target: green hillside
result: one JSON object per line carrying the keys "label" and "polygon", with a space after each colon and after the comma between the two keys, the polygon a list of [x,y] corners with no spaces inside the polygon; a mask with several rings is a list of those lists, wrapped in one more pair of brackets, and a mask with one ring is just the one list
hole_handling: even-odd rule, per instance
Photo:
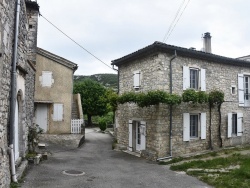
{"label": "green hillside", "polygon": [[74,82],[80,82],[84,80],[85,79],[90,79],[98,82],[106,87],[113,88],[113,89],[117,89],[118,83],[118,75],[116,74],[95,74],[93,75],[88,76],[80,75],[74,75]]}

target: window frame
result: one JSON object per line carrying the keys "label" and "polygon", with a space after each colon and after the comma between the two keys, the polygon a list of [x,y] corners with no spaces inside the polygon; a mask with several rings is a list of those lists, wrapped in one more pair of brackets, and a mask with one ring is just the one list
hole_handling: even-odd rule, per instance
{"label": "window frame", "polygon": [[[207,127],[206,122],[206,113],[183,113],[183,141],[197,140],[199,139],[203,140],[206,139],[206,131]],[[191,133],[191,122],[192,116],[197,116],[197,125],[196,132],[197,130],[196,136],[193,136]]]}
{"label": "window frame", "polygon": [[139,90],[141,87],[141,71],[139,70],[137,70],[133,72],[133,87],[135,90]]}
{"label": "window frame", "polygon": [[[191,66],[183,66],[183,90],[190,89],[194,89],[196,91],[206,91],[206,69],[199,68]],[[194,87],[191,85],[194,85],[190,82],[192,82],[191,76],[193,75],[192,72],[193,71],[197,71],[196,76],[197,81],[196,82]]]}
{"label": "window frame", "polygon": [[[189,87],[190,89],[199,90],[200,86],[200,70],[198,68],[194,68],[190,67],[189,69],[190,83]],[[195,79],[193,79],[192,78],[193,75],[195,75]],[[192,72],[196,72],[195,74],[191,74]],[[191,83],[193,82],[193,81],[194,80],[194,83]],[[194,84],[194,86],[192,85]]]}
{"label": "window frame", "polygon": [[[237,112],[232,112],[234,113],[228,113],[228,125],[227,130],[228,128],[227,132],[228,130],[227,136],[228,134],[228,138],[235,137],[242,136],[243,132],[243,113],[239,112],[235,113]],[[233,125],[233,114],[237,114],[236,119],[237,117],[237,124],[235,125]],[[236,131],[238,132],[234,133],[233,132],[233,128],[234,130],[233,126],[237,126]]]}

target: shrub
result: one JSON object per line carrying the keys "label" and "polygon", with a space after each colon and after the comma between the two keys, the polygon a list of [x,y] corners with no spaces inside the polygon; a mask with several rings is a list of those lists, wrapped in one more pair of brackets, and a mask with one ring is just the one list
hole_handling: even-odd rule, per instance
{"label": "shrub", "polygon": [[103,117],[99,118],[99,122],[98,120],[100,130],[103,131],[105,131],[107,127],[107,122],[105,118]]}

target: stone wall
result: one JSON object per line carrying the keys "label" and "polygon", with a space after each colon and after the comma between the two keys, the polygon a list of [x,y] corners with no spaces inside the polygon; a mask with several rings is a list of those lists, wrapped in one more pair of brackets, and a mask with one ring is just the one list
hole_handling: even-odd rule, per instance
{"label": "stone wall", "polygon": [[[231,86],[235,85],[237,90],[238,83],[237,73],[250,73],[250,67],[236,66],[223,64],[197,59],[178,56],[178,51],[177,56],[173,61],[173,93],[181,95],[183,92],[183,66],[188,66],[206,69],[206,91],[207,93],[215,89],[221,89],[225,94],[225,101],[221,108],[221,114],[222,120],[221,125],[221,135],[223,147],[249,143],[250,139],[249,130],[250,132],[250,108],[243,107],[239,107],[238,100],[238,93],[231,95]],[[142,151],[144,155],[149,158],[154,159],[158,157],[164,157],[170,155],[169,144],[169,107],[165,105],[152,106],[148,108],[139,108],[134,104],[125,104],[119,105],[116,114],[116,134],[118,143],[128,147],[129,136],[128,125],[128,120],[142,120],[147,122],[146,151]],[[210,123],[209,107],[207,104],[199,105],[183,104],[173,107],[172,153],[174,157],[202,151],[209,149],[209,121]],[[120,78],[119,83],[120,89],[119,94],[130,91],[140,92],[146,92],[152,90],[164,90],[169,93],[169,71],[170,59],[174,54],[159,53],[132,62],[120,65],[119,70]],[[206,113],[206,140],[196,139],[192,139],[187,142],[183,142],[183,113],[192,113],[190,112]],[[243,112],[243,136],[237,137],[227,138],[227,120],[228,114],[234,112]],[[211,125],[212,139],[213,148],[218,148],[220,143],[218,125],[219,116],[217,108],[213,108],[211,117],[212,127]],[[139,91],[135,91],[133,87],[133,72],[137,70],[141,70],[141,87]]]}
{"label": "stone wall", "polygon": [[[13,55],[14,31],[15,18],[16,0],[0,0],[0,21],[1,19],[0,28],[0,81],[1,79],[0,86],[0,187],[9,187],[10,181],[10,174],[9,157],[7,152],[8,148],[9,140],[9,122],[10,100],[10,93],[12,61]],[[19,31],[19,36],[17,62],[17,72],[16,77],[20,76],[25,78],[25,86],[26,96],[21,99],[20,104],[22,104],[22,109],[20,109],[22,113],[19,117],[20,118],[19,125],[19,141],[20,157],[24,156],[27,150],[27,143],[28,125],[33,124],[34,104],[34,80],[35,70],[33,66],[28,63],[27,52],[29,48],[33,48],[35,46],[28,46],[27,36],[29,32],[29,28],[27,26],[28,22],[28,18],[26,12],[26,7],[25,0],[21,0],[20,14]],[[18,92],[17,95],[18,98]]]}

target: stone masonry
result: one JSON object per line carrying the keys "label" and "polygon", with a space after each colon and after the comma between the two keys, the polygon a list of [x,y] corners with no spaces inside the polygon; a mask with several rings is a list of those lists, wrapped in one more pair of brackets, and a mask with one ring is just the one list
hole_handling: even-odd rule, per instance
{"label": "stone masonry", "polygon": [[[11,74],[13,54],[14,32],[16,5],[16,0],[0,0],[0,26],[0,62],[1,60],[0,69],[0,187],[9,187],[11,179],[10,176],[10,170],[8,150],[9,140],[9,122],[11,79]],[[19,143],[20,157],[26,156],[27,148],[27,142],[28,126],[33,124],[34,110],[34,85],[35,73],[34,62],[28,61],[32,57],[32,53],[29,57],[27,53],[36,48],[36,37],[34,40],[28,38],[30,30],[29,29],[29,22],[32,18],[27,15],[27,12],[34,11],[38,14],[38,5],[31,7],[27,6],[34,3],[30,1],[21,0],[20,11],[19,36],[17,62],[17,78],[23,77],[25,81],[25,91],[17,91],[17,98],[19,106],[20,115],[19,116]],[[32,60],[35,60],[35,53]],[[25,96],[21,95],[25,93]]]}
{"label": "stone masonry", "polygon": [[[173,93],[180,95],[183,93],[183,66],[194,67],[206,69],[206,94],[214,89],[222,90],[225,95],[225,101],[221,108],[221,135],[223,147],[240,145],[250,143],[250,108],[246,107],[240,107],[238,99],[238,91],[235,95],[231,93],[231,86],[236,86],[237,92],[238,80],[237,74],[242,73],[250,73],[250,65],[244,64],[240,65],[235,63],[233,64],[225,63],[225,60],[220,60],[218,56],[211,55],[215,60],[207,60],[203,57],[207,53],[201,52],[197,56],[193,55],[186,56],[182,51],[178,54],[179,47],[176,47],[177,57],[172,61],[173,81]],[[146,121],[146,150],[141,153],[146,157],[154,160],[158,158],[165,157],[170,155],[169,142],[169,106],[162,104],[148,107],[140,108],[135,104],[130,104],[126,103],[118,106],[116,113],[116,135],[118,143],[127,147],[129,144],[129,129],[128,124],[129,120],[133,120]],[[169,93],[170,67],[170,60],[174,55],[174,51],[170,51],[163,52],[159,50],[150,51],[146,54],[135,57],[131,54],[131,60],[125,56],[124,61],[119,59],[120,63],[116,63],[116,59],[113,63],[119,67],[119,95],[129,91],[140,92],[147,92],[153,90],[163,90]],[[172,153],[173,157],[199,152],[209,149],[209,139],[210,135],[209,130],[210,121],[209,108],[208,104],[189,104],[184,103],[173,107],[172,140]],[[190,141],[183,141],[183,113],[202,113],[206,113],[206,139],[190,139]],[[228,121],[228,113],[239,112],[243,113],[243,132],[242,136],[233,136],[230,138],[227,137]],[[218,124],[219,116],[217,108],[213,108],[211,115],[211,135],[213,148],[219,148],[219,128]],[[140,78],[141,86],[139,90],[135,91],[133,84],[133,72],[140,69]]]}

